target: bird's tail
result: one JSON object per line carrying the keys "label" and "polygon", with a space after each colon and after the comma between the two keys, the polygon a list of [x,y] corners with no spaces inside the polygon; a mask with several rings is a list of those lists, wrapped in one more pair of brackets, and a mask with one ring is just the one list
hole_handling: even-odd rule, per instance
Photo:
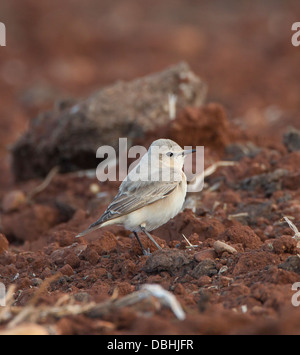
{"label": "bird's tail", "polygon": [[101,228],[101,224],[97,224],[99,225],[92,225],[86,230],[78,234],[75,238],[79,238],[84,236],[100,228]]}

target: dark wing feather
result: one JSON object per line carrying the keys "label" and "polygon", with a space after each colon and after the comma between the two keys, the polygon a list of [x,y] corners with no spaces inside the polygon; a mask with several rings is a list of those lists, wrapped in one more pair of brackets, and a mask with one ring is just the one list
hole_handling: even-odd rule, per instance
{"label": "dark wing feather", "polygon": [[112,219],[117,218],[121,216],[126,215],[147,205],[151,204],[157,201],[166,197],[174,191],[178,185],[178,182],[164,182],[156,181],[158,182],[147,181],[143,182],[139,181],[138,182],[126,181],[120,187],[119,193],[117,194],[104,213],[96,222],[92,224],[89,228],[92,228]]}

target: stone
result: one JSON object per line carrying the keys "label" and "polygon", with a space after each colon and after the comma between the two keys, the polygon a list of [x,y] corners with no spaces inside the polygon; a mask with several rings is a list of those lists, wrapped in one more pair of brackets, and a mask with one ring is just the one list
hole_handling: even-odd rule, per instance
{"label": "stone", "polygon": [[217,272],[216,264],[213,260],[207,259],[202,261],[192,270],[191,276],[195,278],[195,279],[199,279],[202,276],[208,276],[210,277],[218,273]]}
{"label": "stone", "polygon": [[145,264],[143,270],[149,273],[155,272],[166,271],[170,272],[171,274],[187,265],[191,263],[191,258],[187,254],[180,250],[174,249],[163,249],[157,251],[150,255]]}
{"label": "stone", "polygon": [[217,255],[214,249],[210,248],[208,249],[202,250],[194,254],[194,259],[199,262],[203,260],[208,259],[214,260],[217,256]]}
{"label": "stone", "polygon": [[218,241],[214,242],[213,246],[217,254],[222,254],[223,252],[227,252],[231,254],[237,253],[237,250],[233,247],[224,242],[217,240]]}
{"label": "stone", "polygon": [[14,191],[9,192],[3,196],[2,205],[3,212],[8,213],[18,209],[26,203],[27,199],[25,195],[22,191],[18,190],[14,190]]}
{"label": "stone", "polygon": [[146,132],[154,130],[170,121],[168,103],[168,94],[175,94],[177,98],[176,107],[178,111],[187,106],[199,106],[203,104],[206,96],[206,84],[192,72],[186,63],[180,63],[161,72],[128,82],[120,81],[113,85],[104,88],[84,100],[79,101],[70,105],[61,105],[50,112],[43,113],[33,120],[29,129],[16,143],[12,149],[12,165],[15,178],[20,181],[45,176],[54,166],[59,166],[61,172],[67,172],[94,168],[101,162],[96,157],[96,152],[99,147],[105,145],[112,146],[118,150],[120,136],[128,138],[128,146],[132,146],[132,141],[137,138],[143,138]]}

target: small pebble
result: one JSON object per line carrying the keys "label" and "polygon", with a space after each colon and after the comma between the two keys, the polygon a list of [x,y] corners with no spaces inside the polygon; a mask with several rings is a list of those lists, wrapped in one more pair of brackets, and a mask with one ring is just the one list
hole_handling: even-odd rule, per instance
{"label": "small pebble", "polygon": [[223,252],[227,252],[233,254],[233,253],[237,253],[237,250],[233,247],[229,245],[224,242],[217,240],[218,241],[214,242],[213,246],[217,254],[222,254]]}

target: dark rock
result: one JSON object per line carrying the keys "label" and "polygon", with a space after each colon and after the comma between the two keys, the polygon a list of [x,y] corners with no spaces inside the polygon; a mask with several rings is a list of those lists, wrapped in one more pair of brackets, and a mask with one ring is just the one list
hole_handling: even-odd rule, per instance
{"label": "dark rock", "polygon": [[244,144],[240,143],[233,143],[226,146],[226,151],[225,149],[226,155],[226,159],[229,159],[234,161],[238,161],[242,159],[242,158],[246,156],[247,157],[253,158],[262,150],[256,146],[251,142],[248,142]]}
{"label": "dark rock", "polygon": [[155,272],[166,271],[170,272],[172,274],[178,270],[183,268],[185,266],[189,265],[192,261],[192,257],[180,250],[174,249],[163,249],[157,251],[150,255],[145,264],[143,270],[149,273]]}
{"label": "dark rock", "polygon": [[259,217],[263,217],[268,218],[272,212],[272,200],[265,200],[267,201],[259,202],[255,201],[251,202],[244,203],[244,202],[239,203],[237,207],[236,213],[245,213],[246,215],[239,218],[238,221],[243,224],[250,225],[254,225],[256,224]]}
{"label": "dark rock", "polygon": [[287,175],[288,175],[288,171],[284,169],[277,169],[273,172],[252,176],[243,180],[240,185],[241,189],[249,191],[254,191],[259,189],[263,190],[266,196],[271,196],[274,192],[282,189],[282,178]]}
{"label": "dark rock", "polygon": [[210,277],[218,273],[217,272],[216,264],[213,260],[207,259],[202,261],[192,270],[191,276],[197,279],[202,276],[208,276]]}
{"label": "dark rock", "polygon": [[293,256],[295,255],[288,257],[285,262],[279,265],[279,268],[289,271],[292,271],[297,273],[300,274],[300,259],[297,255]]}
{"label": "dark rock", "polygon": [[203,103],[206,95],[206,86],[202,80],[195,75],[185,63],[181,63],[158,73],[126,83],[119,82],[103,89],[86,99],[78,102],[70,107],[58,106],[51,112],[47,112],[34,119],[28,131],[14,146],[12,150],[13,158],[13,171],[17,180],[24,180],[44,176],[55,166],[59,166],[61,172],[74,171],[84,169],[94,168],[101,162],[96,157],[96,152],[99,147],[105,145],[113,146],[118,151],[119,137],[127,137],[129,147],[132,139],[143,137],[145,132],[152,130],[169,122],[168,101],[168,94],[177,94],[177,108],[181,109],[186,106],[198,106]]}
{"label": "dark rock", "polygon": [[300,151],[300,131],[294,128],[295,127],[290,127],[287,132],[283,135],[283,142],[289,152],[298,151]]}

